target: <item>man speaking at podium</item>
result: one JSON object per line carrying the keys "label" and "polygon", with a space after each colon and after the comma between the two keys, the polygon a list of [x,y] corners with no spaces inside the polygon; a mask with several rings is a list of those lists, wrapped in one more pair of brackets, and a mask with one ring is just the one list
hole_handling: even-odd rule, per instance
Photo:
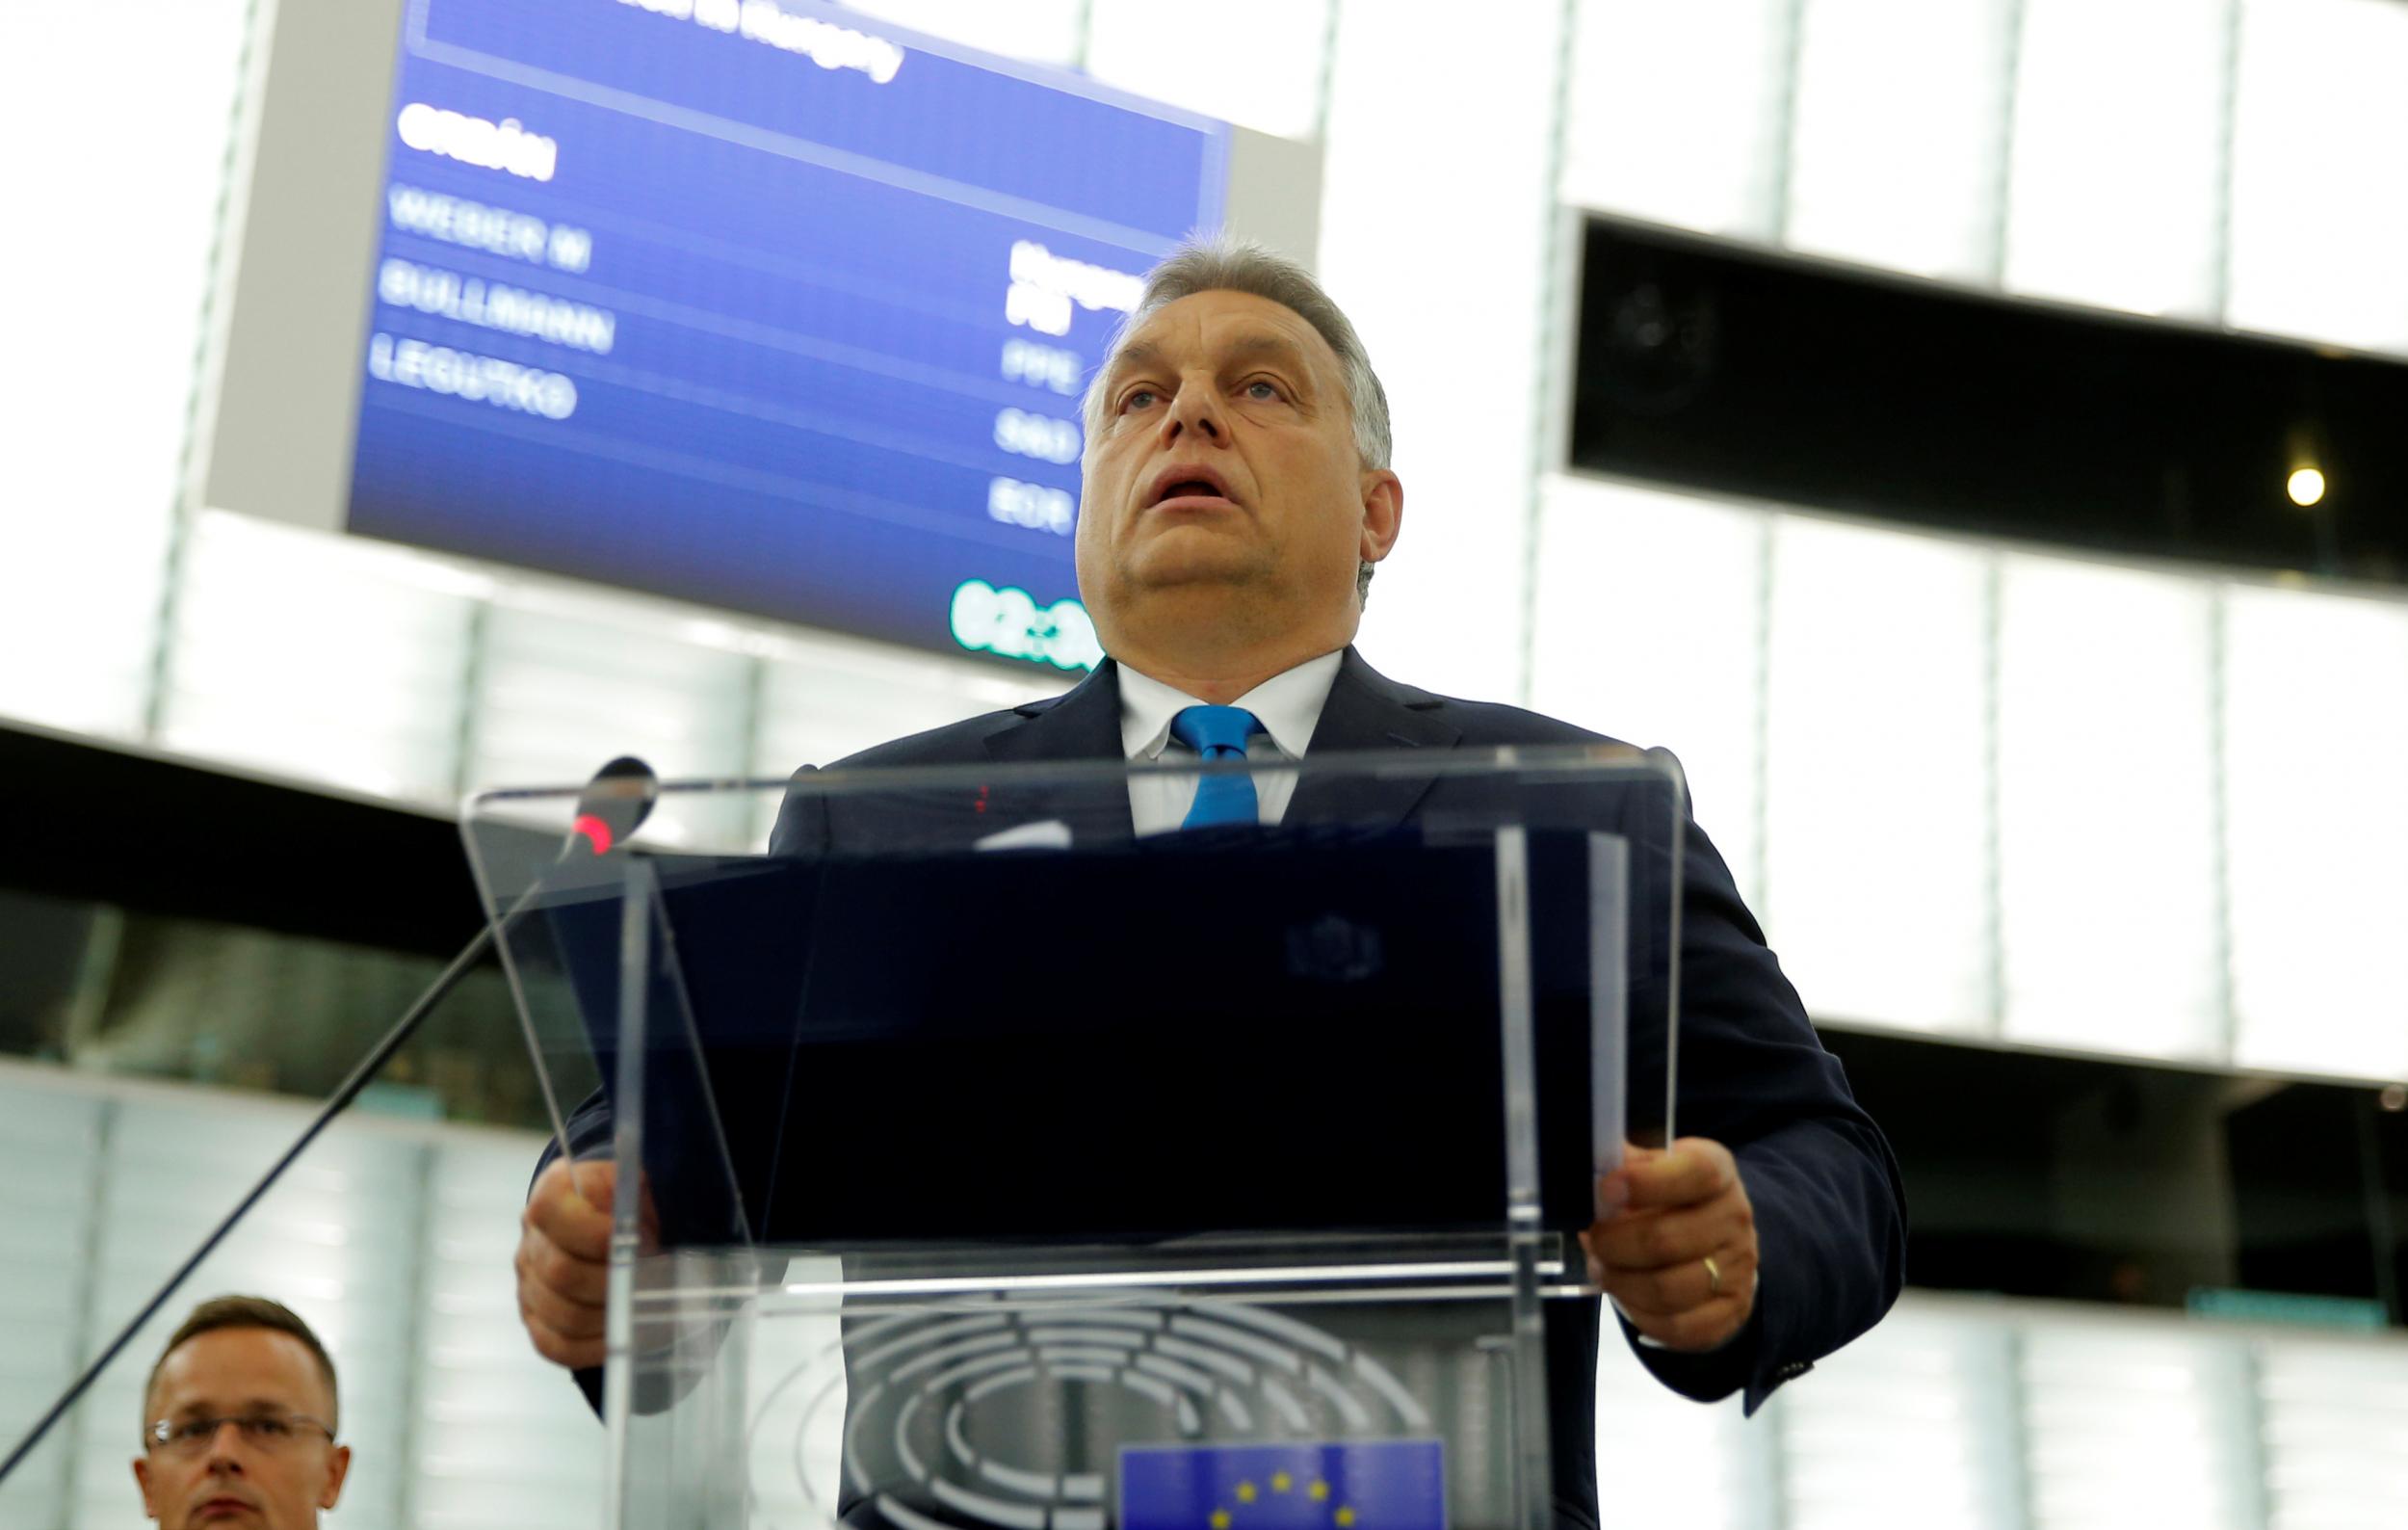
{"label": "man speaking at podium", "polygon": [[[1374,567],[1398,542],[1403,509],[1384,394],[1350,323],[1301,267],[1240,241],[1189,245],[1157,268],[1086,396],[1084,491],[1076,543],[1079,589],[1109,659],[1068,694],[868,750],[849,767],[1104,759],[1296,758],[1316,752],[1595,743],[1599,735],[1513,707],[1442,698],[1379,675],[1351,647]],[[1693,826],[1687,832],[1682,939],[1682,1120],[1703,1133],[1631,1158],[1598,1186],[1602,1219],[1583,1235],[1593,1271],[1644,1365],[1675,1391],[1704,1401],[1742,1390],[1751,1412],[1772,1389],[1873,1325],[1900,1288],[1905,1213],[1889,1148],[1819,1042],[1716,853]],[[518,1261],[521,1314],[538,1352],[566,1366],[601,1363],[609,1214],[576,1195],[562,1163],[537,1177]],[[1598,1306],[1550,1303],[1549,1349],[1559,1510],[1580,1522],[1597,1523],[1593,1409]],[[1166,773],[1132,778],[1132,826],[1140,834],[1224,821],[1279,821],[1294,776],[1195,778]],[[771,848],[809,844],[808,805],[791,796]]]}

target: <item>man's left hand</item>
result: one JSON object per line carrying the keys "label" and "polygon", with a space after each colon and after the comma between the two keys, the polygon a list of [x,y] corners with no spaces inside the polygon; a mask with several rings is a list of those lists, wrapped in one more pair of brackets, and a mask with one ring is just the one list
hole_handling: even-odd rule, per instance
{"label": "man's left hand", "polygon": [[1695,1352],[1715,1348],[1739,1333],[1753,1310],[1757,1287],[1758,1243],[1750,1200],[1731,1152],[1716,1141],[1683,1137],[1666,1149],[1629,1148],[1622,1167],[1599,1180],[1600,1220],[1581,1234],[1592,1277],[1640,1333],[1673,1350]]}

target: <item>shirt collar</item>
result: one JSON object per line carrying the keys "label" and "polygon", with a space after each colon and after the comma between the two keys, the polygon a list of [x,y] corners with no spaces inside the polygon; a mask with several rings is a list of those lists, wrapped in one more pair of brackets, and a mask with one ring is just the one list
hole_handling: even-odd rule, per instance
{"label": "shirt collar", "polygon": [[[1343,648],[1303,663],[1268,679],[1232,703],[1252,713],[1286,757],[1303,758],[1344,657]],[[1118,673],[1124,750],[1129,760],[1158,761],[1167,743],[1170,721],[1183,708],[1206,703],[1120,663]]]}

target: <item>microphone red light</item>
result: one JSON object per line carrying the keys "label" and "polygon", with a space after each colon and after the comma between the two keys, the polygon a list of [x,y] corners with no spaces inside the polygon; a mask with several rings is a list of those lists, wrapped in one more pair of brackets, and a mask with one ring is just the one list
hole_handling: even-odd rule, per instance
{"label": "microphone red light", "polygon": [[611,828],[598,816],[588,813],[578,815],[572,826],[572,833],[588,840],[597,856],[608,854],[615,842]]}

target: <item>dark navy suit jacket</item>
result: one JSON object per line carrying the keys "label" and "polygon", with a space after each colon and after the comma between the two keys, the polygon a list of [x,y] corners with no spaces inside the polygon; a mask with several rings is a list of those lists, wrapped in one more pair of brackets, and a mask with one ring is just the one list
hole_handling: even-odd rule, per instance
{"label": "dark navy suit jacket", "polygon": [[[1745,1330],[1721,1349],[1696,1356],[1633,1344],[1641,1362],[1669,1388],[1704,1402],[1741,1391],[1751,1413],[1775,1387],[1871,1328],[1886,1311],[1901,1286],[1906,1218],[1897,1164],[1881,1132],[1852,1097],[1840,1064],[1822,1048],[1719,856],[1693,824],[1684,833],[1678,1130],[1719,1141],[1733,1150],[1754,1209],[1762,1261],[1757,1306]],[[1444,698],[1386,679],[1348,649],[1309,746],[1311,752],[1594,743],[1602,736],[1516,707]],[[1116,670],[1109,661],[1069,693],[876,747],[842,763],[847,767],[1114,760],[1124,756]],[[1633,957],[1631,1078],[1662,1077],[1664,997],[1642,955],[1669,945],[1670,813],[1637,810],[1638,792],[1605,786],[1590,828],[1621,832],[1632,841],[1633,905],[1646,924]],[[1548,1340],[1557,1517],[1575,1523],[1597,1523],[1594,1399],[1601,1302],[1550,1302]],[[1302,779],[1286,820],[1301,824],[1325,811],[1353,825],[1400,822],[1441,804],[1454,781],[1320,782]],[[822,794],[790,794],[771,841],[772,852],[808,852],[848,837]],[[1661,1101],[1633,1091],[1632,1121],[1661,1123]],[[1322,785],[1347,792],[1344,802],[1315,797]]]}

